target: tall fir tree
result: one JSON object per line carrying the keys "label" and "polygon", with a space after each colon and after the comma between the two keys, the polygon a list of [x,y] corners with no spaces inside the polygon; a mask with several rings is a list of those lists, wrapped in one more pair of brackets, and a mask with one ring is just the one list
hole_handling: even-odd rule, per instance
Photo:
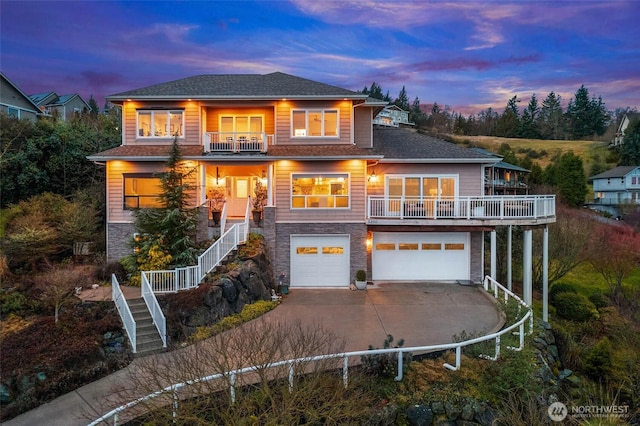
{"label": "tall fir tree", "polygon": [[198,211],[189,202],[194,191],[193,178],[196,169],[187,167],[182,159],[176,136],[172,145],[169,158],[166,163],[166,170],[159,175],[161,190],[159,197],[161,207],[157,208],[141,209],[134,211],[135,221],[134,225],[140,237],[134,241],[136,267],[130,269],[141,270],[145,259],[163,257],[168,260],[171,267],[181,267],[195,264],[197,256],[194,244],[198,217]]}
{"label": "tall fir tree", "polygon": [[409,101],[405,87],[404,85],[399,93],[398,98],[395,99],[393,103],[397,106],[406,111],[410,109],[409,105]]}
{"label": "tall fir tree", "polygon": [[609,117],[601,97],[589,99],[589,90],[583,85],[576,91],[574,98],[570,100],[567,108],[566,115],[570,130],[572,139],[581,139],[592,136],[604,134],[609,120]]}
{"label": "tall fir tree", "polygon": [[632,119],[626,129],[622,145],[620,149],[620,160],[619,165],[624,166],[640,166],[640,118],[637,117]]}
{"label": "tall fir tree", "polygon": [[504,137],[516,137],[519,135],[520,127],[520,121],[519,112],[517,104],[519,101],[516,95],[509,100],[502,115],[498,120],[496,127],[496,135]]}
{"label": "tall fir tree", "polygon": [[538,127],[541,139],[551,139],[558,140],[564,138],[564,118],[561,103],[561,97],[557,95],[552,91],[547,96],[542,103],[538,123]]}
{"label": "tall fir tree", "polygon": [[520,131],[520,136],[524,138],[537,139],[541,136],[538,130],[538,122],[540,110],[535,92],[532,96],[528,105],[524,110],[522,115]]}

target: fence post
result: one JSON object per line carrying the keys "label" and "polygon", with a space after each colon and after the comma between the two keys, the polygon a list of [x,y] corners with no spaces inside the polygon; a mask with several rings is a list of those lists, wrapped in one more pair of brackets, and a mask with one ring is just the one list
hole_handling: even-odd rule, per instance
{"label": "fence post", "polygon": [[294,365],[293,361],[289,363],[289,369],[288,373],[289,385],[289,392],[292,393],[294,384],[293,382],[294,378]]}
{"label": "fence post", "polygon": [[235,391],[236,373],[234,372],[233,371],[230,375],[230,394],[231,402],[234,403],[235,403]]}
{"label": "fence post", "polygon": [[348,356],[345,356],[343,362],[343,380],[344,388],[346,389],[348,386]]}
{"label": "fence post", "polygon": [[403,354],[402,350],[397,352],[398,358],[398,368],[397,375],[395,378],[396,381],[401,381],[403,376]]}

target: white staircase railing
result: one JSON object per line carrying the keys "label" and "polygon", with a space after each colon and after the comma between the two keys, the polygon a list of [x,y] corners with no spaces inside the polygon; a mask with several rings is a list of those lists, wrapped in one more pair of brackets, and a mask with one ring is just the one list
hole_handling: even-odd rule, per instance
{"label": "white staircase railing", "polygon": [[[483,342],[495,340],[495,352],[494,356],[480,355],[484,359],[494,361],[498,359],[500,352],[500,340],[503,335],[510,334],[517,329],[515,333],[519,335],[519,347],[506,346],[508,350],[521,351],[524,346],[524,337],[533,330],[533,314],[531,308],[523,302],[520,298],[493,279],[487,276],[484,281],[484,288],[498,300],[501,295],[505,302],[513,297],[525,310],[523,316],[513,324],[502,328],[499,332],[460,342],[446,344],[411,347],[405,347],[358,351],[334,354],[320,355],[273,362],[266,365],[247,367],[231,371],[223,372],[171,385],[118,407],[112,410],[90,423],[89,426],[97,425],[112,418],[114,425],[118,424],[118,415],[128,409],[142,402],[162,396],[166,396],[173,399],[173,413],[175,418],[179,405],[178,390],[194,384],[232,377],[230,389],[231,401],[235,402],[235,378],[239,375],[250,373],[266,368],[288,366],[289,389],[293,389],[295,381],[295,366],[302,363],[303,365],[313,361],[342,358],[342,368],[343,386],[348,387],[348,371],[350,358],[382,354],[397,353],[397,372],[396,381],[401,381],[403,377],[403,362],[405,353],[422,352],[430,352],[454,350],[456,355],[455,367],[445,362],[444,367],[454,371],[460,369],[462,348]],[[525,326],[528,321],[530,325],[530,332],[526,333]],[[304,374],[304,370],[299,373]]]}
{"label": "white staircase railing", "polygon": [[166,320],[155,295],[150,286],[145,272],[142,272],[141,294],[151,315],[153,322],[159,333],[163,343],[163,348],[167,348]]}
{"label": "white staircase railing", "polygon": [[115,274],[112,274],[112,299],[114,302],[118,311],[131,344],[134,353],[136,353],[136,322],[127,303]]}

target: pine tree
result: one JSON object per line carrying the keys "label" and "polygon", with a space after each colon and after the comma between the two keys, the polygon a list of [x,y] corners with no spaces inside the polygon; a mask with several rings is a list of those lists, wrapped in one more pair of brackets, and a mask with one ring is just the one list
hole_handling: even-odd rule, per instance
{"label": "pine tree", "polygon": [[496,135],[506,137],[516,137],[519,135],[520,127],[520,121],[518,108],[517,104],[518,100],[516,95],[509,100],[502,115],[498,120],[496,127]]}
{"label": "pine tree", "polygon": [[590,99],[588,89],[582,85],[576,92],[574,98],[570,100],[567,108],[566,115],[570,127],[572,139],[580,139],[591,136],[604,134],[609,120],[609,117],[601,97]]}
{"label": "pine tree", "polygon": [[[196,262],[196,251],[194,245],[198,211],[188,203],[195,188],[192,183],[194,168],[189,169],[183,163],[176,137],[174,139],[169,158],[166,163],[166,170],[160,174],[161,191],[159,196],[161,208],[139,209],[134,212],[135,220],[135,227],[140,236],[134,243],[135,253],[135,262],[138,267],[151,259],[163,258],[170,262],[170,266],[176,267],[192,265]],[[140,270],[142,268],[129,268]]]}
{"label": "pine tree", "polygon": [[620,161],[619,165],[624,166],[633,166],[640,165],[640,118],[633,118],[629,124],[625,132],[622,146],[620,149]]}
{"label": "pine tree", "polygon": [[563,113],[561,103],[561,97],[556,95],[552,90],[548,95],[543,102],[541,108],[538,122],[539,124],[540,137],[543,139],[563,139],[564,135]]}
{"label": "pine tree", "polygon": [[406,111],[410,110],[409,109],[409,102],[405,86],[403,86],[398,96],[399,97],[394,100],[394,104],[399,107]]}
{"label": "pine tree", "polygon": [[535,92],[532,96],[528,105],[523,112],[521,123],[520,135],[524,138],[536,139],[540,137],[540,134],[538,130],[538,122],[540,110]]}

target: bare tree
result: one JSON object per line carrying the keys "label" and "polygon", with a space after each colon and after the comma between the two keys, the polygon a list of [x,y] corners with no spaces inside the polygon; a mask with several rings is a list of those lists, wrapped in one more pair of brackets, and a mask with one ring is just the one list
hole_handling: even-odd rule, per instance
{"label": "bare tree", "polygon": [[[367,387],[357,385],[360,380],[368,380],[351,369],[349,373],[349,386],[345,389],[341,370],[342,358],[319,361],[302,360],[293,364],[274,366],[277,361],[308,357],[313,355],[339,353],[343,351],[344,343],[318,325],[307,327],[298,322],[276,321],[262,318],[188,347],[169,353],[162,357],[151,357],[140,360],[123,381],[127,389],[118,388],[111,403],[117,405],[157,391],[175,383],[192,382],[176,392],[177,402],[173,401],[173,392],[169,391],[155,398],[142,402],[122,419],[139,416],[142,423],[157,424],[219,424],[232,425],[249,424],[340,424],[357,422],[363,416],[369,415],[374,400]],[[194,380],[209,375],[231,371],[250,366],[256,367],[249,373],[235,375],[223,374],[219,379],[206,381]]]}
{"label": "bare tree", "polygon": [[59,313],[62,307],[74,294],[76,288],[81,287],[88,282],[91,275],[91,267],[54,266],[50,271],[39,276],[37,286],[41,291],[40,300],[54,309],[55,323],[58,323],[59,317]]}

